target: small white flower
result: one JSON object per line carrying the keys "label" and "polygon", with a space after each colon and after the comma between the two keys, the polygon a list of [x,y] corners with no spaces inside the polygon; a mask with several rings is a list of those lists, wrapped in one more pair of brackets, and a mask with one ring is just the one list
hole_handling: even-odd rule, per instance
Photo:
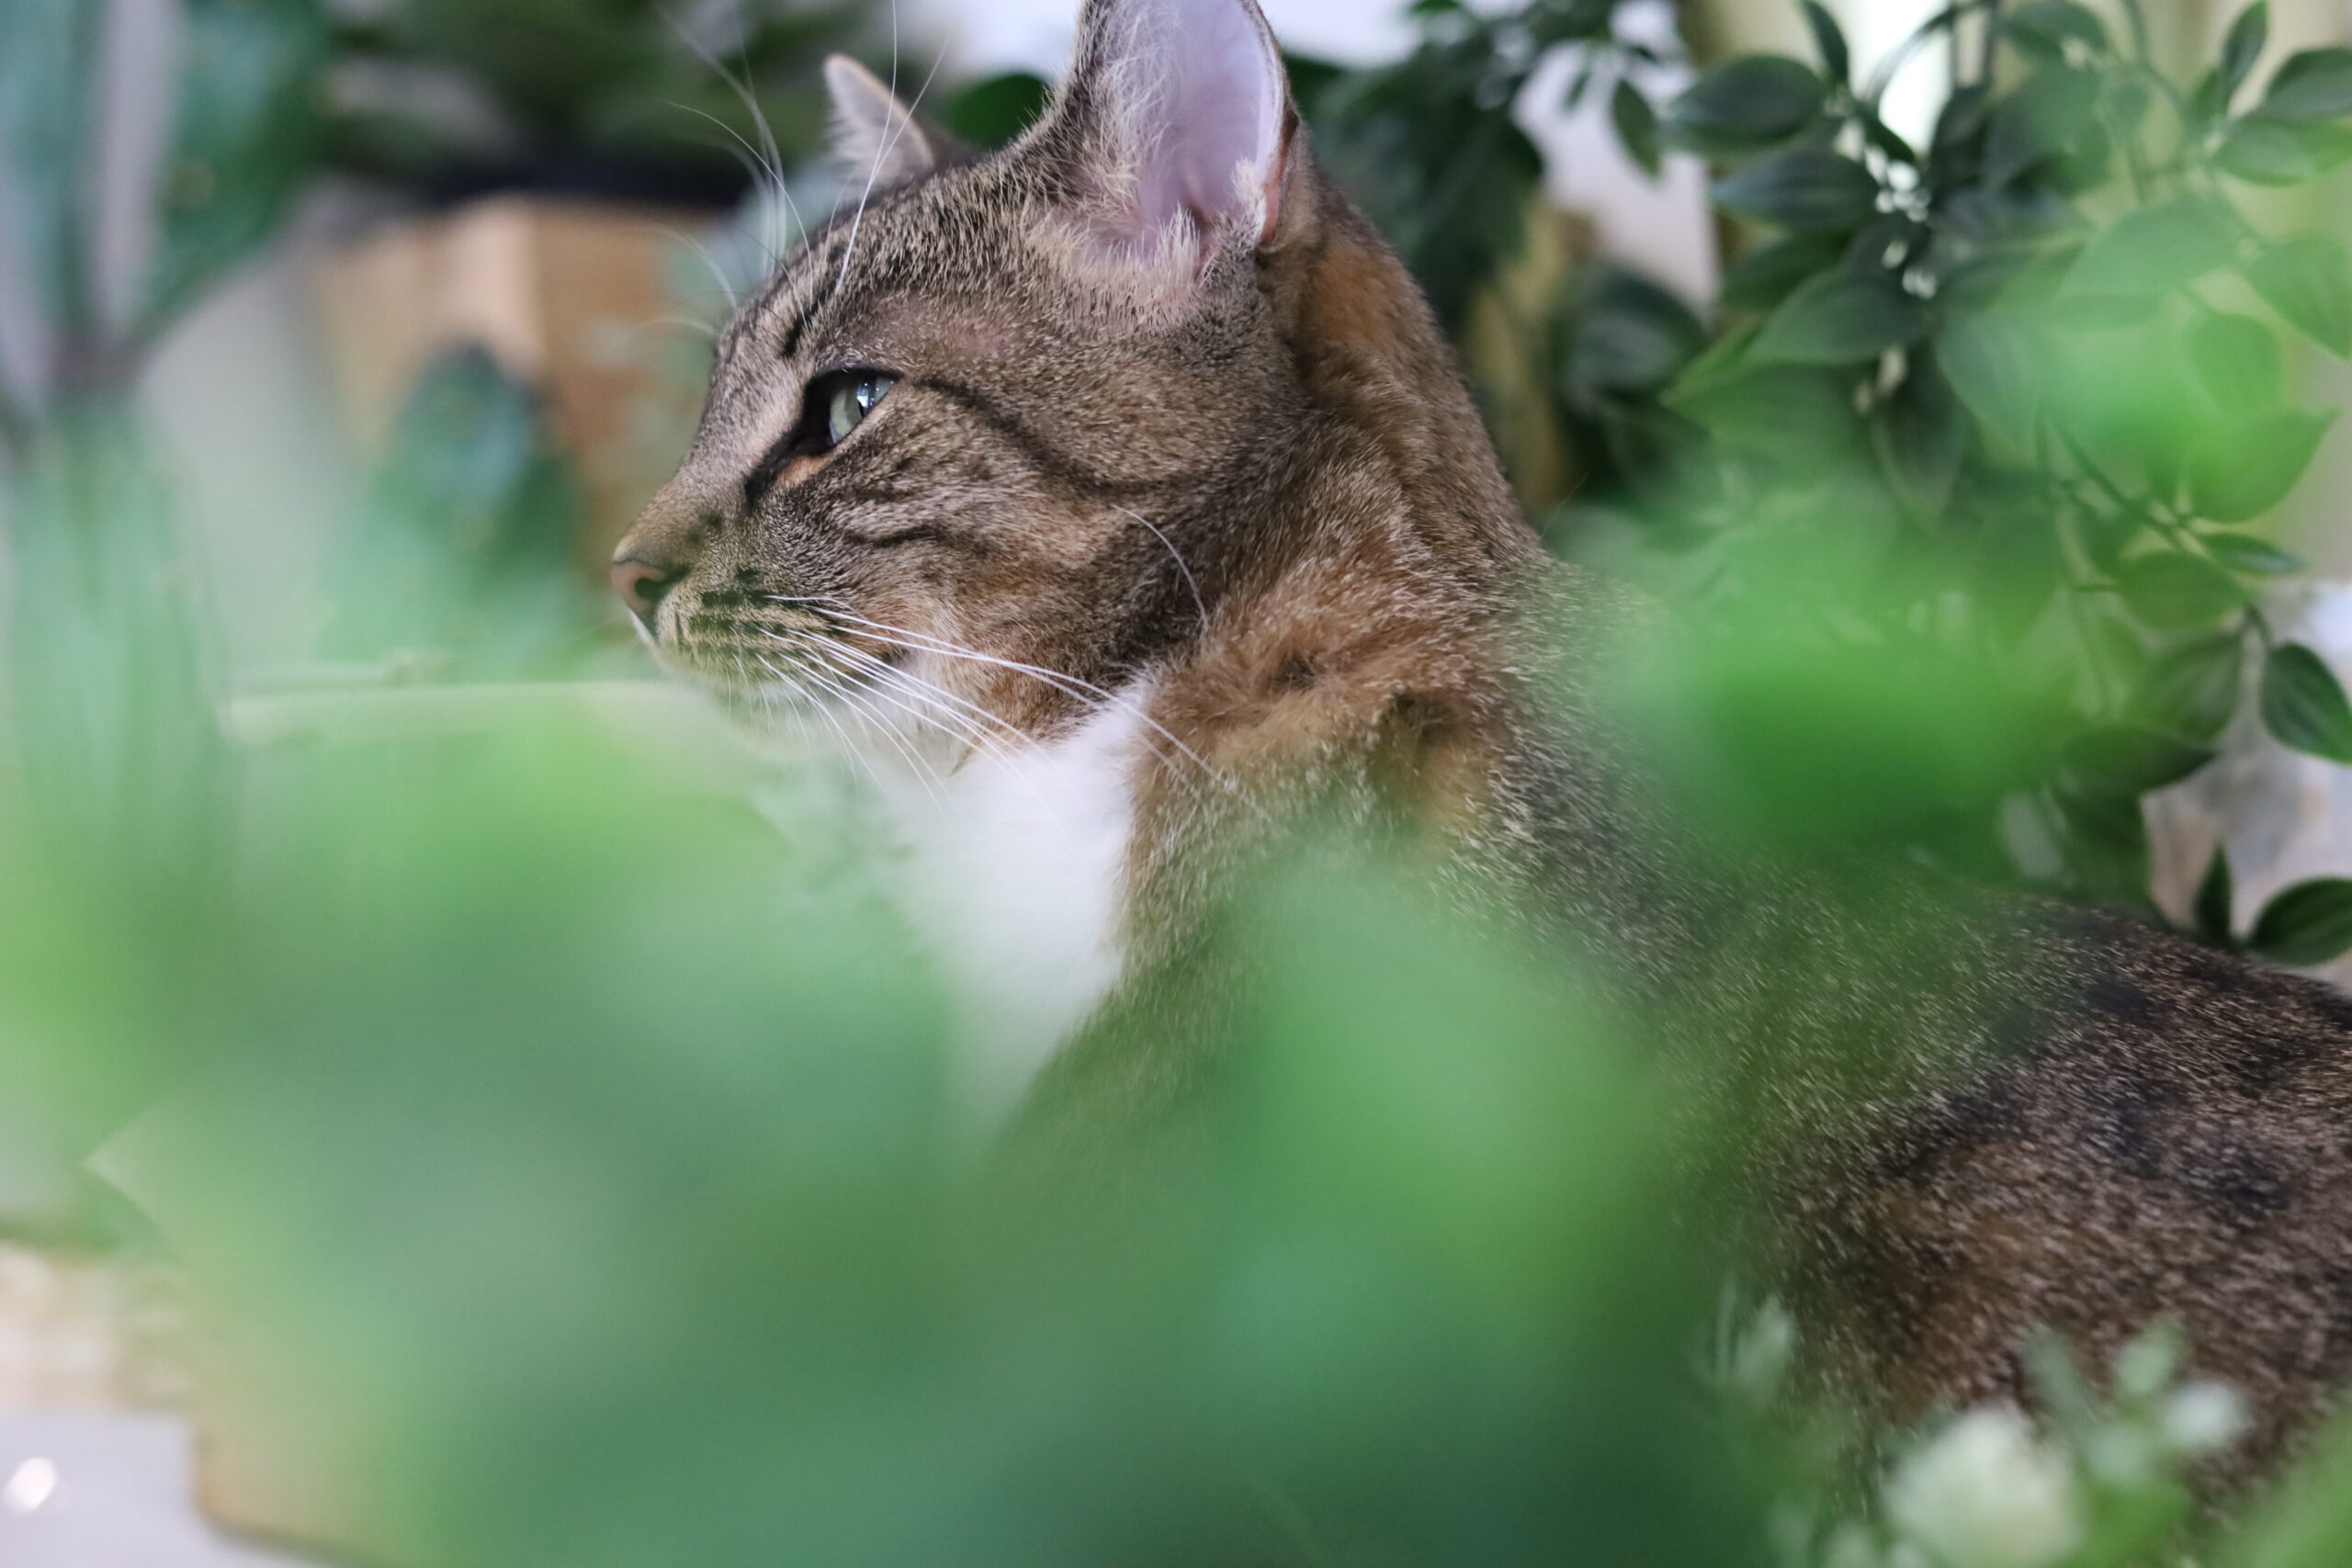
{"label": "small white flower", "polygon": [[1905,1538],[1943,1568],[2041,1568],[2064,1557],[2079,1543],[2083,1527],[2074,1478],[2064,1456],[2038,1441],[2025,1416],[2010,1406],[1993,1406],[1970,1412],[1904,1462],[1887,1483],[1885,1498],[1889,1517]]}
{"label": "small white flower", "polygon": [[2176,1393],[2165,1407],[2163,1421],[2165,1436],[2182,1454],[2206,1456],[2230,1448],[2244,1435],[2249,1423],[2244,1402],[2235,1388],[2220,1382],[2209,1381],[2191,1383]]}

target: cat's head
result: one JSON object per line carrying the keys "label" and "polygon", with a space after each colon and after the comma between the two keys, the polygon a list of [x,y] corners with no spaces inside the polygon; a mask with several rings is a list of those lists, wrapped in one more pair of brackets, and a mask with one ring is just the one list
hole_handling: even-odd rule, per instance
{"label": "cat's head", "polygon": [[853,182],[843,210],[781,266],[723,335],[702,422],[687,458],[616,551],[615,586],[668,662],[741,697],[891,708],[942,705],[966,728],[1050,726],[1055,714],[1200,633],[1252,551],[1252,513],[1309,417],[1282,303],[1285,268],[1317,243],[1316,196],[1276,44],[1253,0],[1087,0],[1072,73],[1038,124],[1007,150],[978,157],[956,151],[864,70],[838,59],[828,70]]}

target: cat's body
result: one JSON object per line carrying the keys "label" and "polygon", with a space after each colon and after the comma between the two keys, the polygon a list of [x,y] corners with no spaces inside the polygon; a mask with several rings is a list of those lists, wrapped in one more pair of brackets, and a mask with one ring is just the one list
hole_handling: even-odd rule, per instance
{"label": "cat's body", "polygon": [[2352,1005],[2318,987],[2095,917],[2004,906],[1966,919],[1894,883],[1860,912],[1776,870],[1701,868],[1601,716],[1595,671],[1643,611],[1547,559],[1518,513],[1434,320],[1401,265],[1306,157],[1270,38],[1249,0],[1091,0],[1077,69],[1046,121],[1001,154],[953,158],[862,73],[834,73],[852,144],[876,172],[876,193],[790,259],[728,334],[694,452],[621,550],[616,582],[666,655],[757,711],[793,693],[865,735],[876,773],[897,772],[915,910],[970,998],[978,1094],[1079,1110],[1107,1081],[1135,1108],[1180,1092],[1190,1070],[1182,1028],[1160,1028],[1161,1055],[1106,1064],[1090,1017],[1162,1010],[1223,886],[1308,809],[1411,829],[1465,908],[1518,909],[1597,957],[1657,1019],[1696,1104],[1736,1107],[1758,1126],[1746,1187],[1770,1232],[1765,1247],[1848,1382],[1892,1415],[2020,1391],[2018,1348],[2045,1322],[2102,1352],[2166,1312],[2183,1319],[2201,1360],[2256,1396],[2263,1452],[2322,1409],[2352,1365]]}

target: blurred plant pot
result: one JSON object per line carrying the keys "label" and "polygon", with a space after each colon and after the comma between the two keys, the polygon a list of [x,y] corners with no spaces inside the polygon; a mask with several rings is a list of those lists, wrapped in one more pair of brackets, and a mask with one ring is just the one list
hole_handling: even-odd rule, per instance
{"label": "blurred plant pot", "polygon": [[679,321],[673,276],[688,237],[712,222],[707,212],[590,203],[535,194],[505,194],[475,200],[445,212],[390,221],[322,257],[312,279],[347,426],[361,451],[378,452],[424,367],[449,350],[475,344],[489,351],[507,373],[542,391],[559,440],[578,464],[588,499],[576,557],[599,580],[611,547],[677,459],[698,408],[708,345]]}

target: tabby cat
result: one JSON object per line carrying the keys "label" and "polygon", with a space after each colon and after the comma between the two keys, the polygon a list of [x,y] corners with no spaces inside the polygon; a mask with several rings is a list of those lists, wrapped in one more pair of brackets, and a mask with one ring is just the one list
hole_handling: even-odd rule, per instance
{"label": "tabby cat", "polygon": [[[2099,1359],[2164,1314],[2186,1325],[2199,1371],[2235,1382],[2259,1415],[2251,1463],[2306,1431],[2352,1367],[2352,1000],[2103,914],[2010,902],[1963,910],[1892,878],[1859,908],[1784,870],[1706,871],[1590,695],[1618,630],[1650,619],[1623,594],[1550,561],[1520,513],[1430,310],[1381,238],[1317,168],[1269,28],[1250,0],[1087,0],[1074,67],[1041,121],[1007,150],[978,156],[951,145],[856,65],[831,65],[843,151],[870,178],[726,331],[693,448],[616,554],[615,587],[667,662],[753,713],[786,707],[853,729],[877,777],[916,795],[905,819],[913,909],[967,998],[979,1095],[1036,1113],[1088,1073],[1110,1017],[1168,995],[1231,867],[1309,803],[1409,823],[1457,893],[1535,911],[1654,1008],[1696,1097],[1732,1100],[1760,1130],[1753,1180],[1780,1285],[1798,1299],[1825,1365],[1888,1417],[2024,1393],[2019,1347],[2046,1324]],[[1178,1030],[1154,1056],[1091,1068],[1150,1100],[1193,1071]]]}

